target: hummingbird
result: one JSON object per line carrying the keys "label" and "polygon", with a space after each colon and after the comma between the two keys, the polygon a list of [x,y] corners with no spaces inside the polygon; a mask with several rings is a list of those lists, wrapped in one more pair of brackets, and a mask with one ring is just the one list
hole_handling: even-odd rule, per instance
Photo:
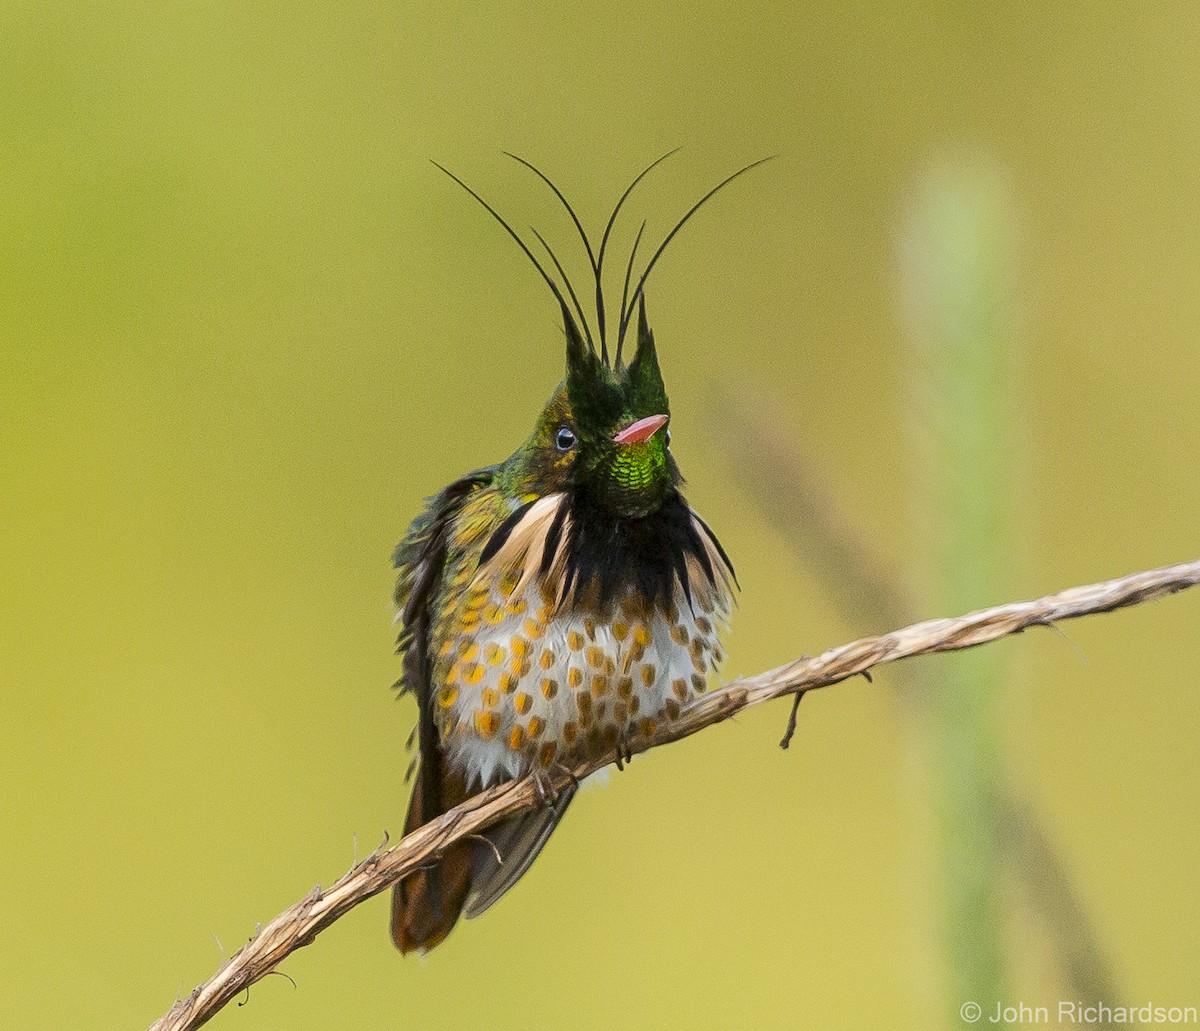
{"label": "hummingbird", "polygon": [[[552,791],[550,772],[616,752],[618,762],[702,692],[724,658],[718,637],[728,623],[737,582],[734,569],[716,535],[684,499],[670,435],[670,407],[646,311],[645,282],[666,247],[695,212],[720,189],[763,161],[747,165],[711,189],[674,225],[629,292],[643,221],[629,258],[615,326],[607,327],[601,269],[611,231],[633,188],[674,150],[649,165],[625,189],[609,219],[597,252],[559,187],[531,163],[508,154],[543,179],[567,210],[583,242],[595,282],[595,335],[562,265],[540,233],[532,229],[562,281],[561,286],[504,217],[452,172],[433,162],[486,209],[520,247],[548,285],[562,315],[566,374],[551,394],[526,441],[502,463],[470,472],[429,498],[394,552],[402,692],[416,696],[419,769],[404,826],[407,834],[492,784],[527,775],[536,778],[545,805],[494,824],[479,840],[454,843],[438,860],[405,878],[394,888],[391,931],[400,952],[426,952],[443,941],[461,916],[476,917],[493,905],[530,867],[576,794],[577,783]],[[625,343],[636,309],[636,349],[626,362]]]}

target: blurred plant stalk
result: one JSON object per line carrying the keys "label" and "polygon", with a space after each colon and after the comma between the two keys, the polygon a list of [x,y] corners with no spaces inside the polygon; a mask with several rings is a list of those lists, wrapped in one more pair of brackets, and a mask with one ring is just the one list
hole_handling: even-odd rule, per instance
{"label": "blurred plant stalk", "polygon": [[[723,385],[712,394],[713,439],[729,452],[733,475],[857,629],[896,625],[985,604],[1002,595],[1012,535],[1013,487],[1021,472],[1011,456],[1021,450],[1024,421],[1012,403],[1016,368],[1010,209],[998,174],[985,168],[942,168],[926,177],[910,208],[903,243],[903,304],[912,346],[908,383],[914,460],[898,454],[896,467],[914,499],[914,524],[921,539],[906,569],[889,568],[884,551],[857,521],[800,440],[780,438],[777,428],[789,422],[785,405],[765,384]],[[1041,933],[1047,946],[1021,968],[1047,990],[1055,986],[1069,998],[1125,998],[1073,880],[1026,795],[1007,782],[1001,763],[998,723],[1006,672],[1001,655],[980,652],[956,658],[958,688],[949,691],[942,663],[893,666],[908,745],[905,783],[914,824],[914,861],[911,866],[914,930],[914,991],[930,1010],[941,1009],[943,1026],[962,1027],[961,1002],[1001,990],[1018,975],[1004,949],[1015,920],[1022,934]],[[921,945],[936,939],[942,944],[934,957]]]}
{"label": "blurred plant stalk", "polygon": [[[741,485],[804,565],[813,573],[857,633],[879,626],[898,626],[938,614],[923,607],[901,570],[890,568],[884,551],[838,498],[838,490],[808,457],[802,441],[780,438],[778,430],[789,418],[782,400],[772,404],[770,388],[763,384],[739,388],[724,384],[712,396],[713,437],[726,448]],[[1062,990],[1064,998],[1125,999],[1071,876],[1025,794],[997,774],[1001,799],[986,814],[997,822],[994,834],[1014,893],[1008,900],[1022,911],[1012,914],[1027,934],[1032,927],[1046,943],[1026,968],[1041,986]],[[939,704],[946,685],[939,664],[924,662],[892,666],[890,673],[905,739],[910,745],[903,778],[915,839],[908,871],[916,947],[912,953],[914,993],[929,1010],[940,1007],[949,990],[944,973],[929,957],[927,943],[940,933],[930,915],[938,897],[929,868],[937,850],[931,827],[921,821],[933,795],[927,732],[915,729],[930,719],[929,706]],[[801,709],[800,732],[805,728]]]}
{"label": "blurred plant stalk", "polygon": [[[1011,522],[1015,440],[1020,437],[1013,385],[1015,375],[1011,213],[999,176],[985,166],[964,164],[936,167],[921,181],[906,218],[901,244],[901,297],[910,346],[907,390],[913,476],[910,481],[916,532],[909,575],[921,610],[932,614],[972,610],[1007,594],[1006,571],[1013,561]],[[941,939],[948,1026],[960,1025],[959,1007],[970,999],[989,1004],[1006,999],[1004,852],[997,815],[1003,766],[1000,719],[1005,701],[1005,653],[991,648],[938,666],[917,698],[915,729],[923,738],[929,761]]]}

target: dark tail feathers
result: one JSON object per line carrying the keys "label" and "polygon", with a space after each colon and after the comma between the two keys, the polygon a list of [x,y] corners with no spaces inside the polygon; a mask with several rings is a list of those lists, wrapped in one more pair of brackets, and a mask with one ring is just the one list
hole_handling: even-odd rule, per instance
{"label": "dark tail feathers", "polygon": [[[483,833],[490,843],[468,841],[451,846],[439,861],[411,874],[396,885],[393,894],[392,937],[400,952],[429,951],[442,942],[462,915],[472,919],[487,910],[526,872],[563,816],[577,789],[569,785],[553,803],[501,821]],[[406,834],[440,815],[468,797],[460,779],[442,783],[442,812],[427,812],[422,800],[421,781],[419,777],[412,797],[405,826]]]}

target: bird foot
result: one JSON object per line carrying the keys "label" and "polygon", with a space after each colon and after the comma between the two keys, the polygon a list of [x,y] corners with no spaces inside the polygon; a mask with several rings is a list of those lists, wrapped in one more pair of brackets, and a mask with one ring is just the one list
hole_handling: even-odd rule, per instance
{"label": "bird foot", "polygon": [[551,810],[556,809],[562,793],[547,770],[540,767],[535,767],[528,773],[533,783],[534,789],[542,805]]}
{"label": "bird foot", "polygon": [[567,776],[571,784],[574,789],[578,789],[580,785],[580,780],[575,774],[573,769],[560,761],[553,763],[553,769],[558,773]]}
{"label": "bird foot", "polygon": [[621,729],[618,733],[615,745],[615,761],[618,771],[623,771],[626,764],[631,763],[633,756],[631,738],[627,730]]}

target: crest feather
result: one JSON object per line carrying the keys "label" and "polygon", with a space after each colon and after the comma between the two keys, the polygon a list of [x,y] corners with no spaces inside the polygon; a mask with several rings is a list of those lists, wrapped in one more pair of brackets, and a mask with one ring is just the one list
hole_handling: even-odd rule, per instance
{"label": "crest feather", "polygon": [[[517,244],[536,269],[561,306],[568,335],[568,345],[573,345],[572,337],[586,339],[587,349],[603,368],[621,369],[623,342],[636,305],[642,300],[647,279],[668,245],[691,218],[710,198],[740,176],[770,159],[764,158],[743,167],[714,186],[681,217],[658,247],[643,270],[631,295],[629,290],[632,279],[634,261],[645,224],[639,230],[629,258],[618,316],[615,357],[610,359],[606,329],[606,317],[603,288],[603,262],[608,241],[618,215],[631,192],[647,174],[679,149],[675,148],[654,161],[639,173],[621,195],[607,222],[598,251],[594,250],[580,219],[562,192],[547,175],[526,159],[507,151],[506,155],[533,172],[549,187],[568,213],[583,243],[595,283],[597,327],[600,344],[599,352],[584,310],[563,265],[542,235],[535,229],[530,230],[546,251],[566,290],[566,295],[521,237],[493,207],[459,177],[436,161],[431,162],[472,196],[504,229]],[[574,314],[568,306],[567,295],[575,306]]]}

